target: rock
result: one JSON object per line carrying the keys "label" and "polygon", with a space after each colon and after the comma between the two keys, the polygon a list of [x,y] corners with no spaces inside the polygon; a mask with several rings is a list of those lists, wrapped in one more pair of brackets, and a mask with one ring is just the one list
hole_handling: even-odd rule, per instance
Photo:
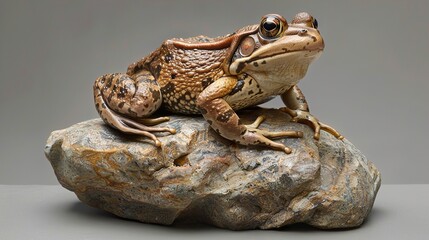
{"label": "rock", "polygon": [[250,123],[260,114],[266,115],[267,119],[260,128],[274,131],[291,130],[303,131],[305,137],[275,140],[293,148],[292,155],[259,147],[247,147],[235,144],[217,135],[200,116],[172,116],[169,122],[161,124],[177,129],[177,135],[159,134],[162,148],[156,148],[151,141],[142,137],[123,134],[107,126],[99,119],[91,120],[74,125],[66,129],[52,132],[45,148],[45,152],[61,185],[74,192],[81,201],[91,206],[102,209],[122,217],[149,223],[170,224],[177,220],[198,221],[233,230],[279,228],[286,225],[301,222],[323,229],[357,227],[369,215],[381,182],[378,170],[348,140],[340,141],[323,131],[319,142],[313,140],[313,131],[303,124],[291,123],[289,116],[278,110],[266,109],[239,112],[244,123]]}

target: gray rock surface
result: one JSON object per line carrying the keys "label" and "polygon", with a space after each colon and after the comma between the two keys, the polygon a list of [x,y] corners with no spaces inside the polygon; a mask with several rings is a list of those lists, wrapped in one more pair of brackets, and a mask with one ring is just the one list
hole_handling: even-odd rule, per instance
{"label": "gray rock surface", "polygon": [[301,222],[323,229],[357,227],[369,215],[381,182],[378,170],[348,140],[340,141],[323,131],[319,142],[313,140],[313,131],[303,124],[291,123],[288,115],[274,109],[258,109],[239,113],[244,123],[251,123],[259,113],[268,116],[260,128],[274,131],[297,130],[304,132],[304,137],[275,140],[293,148],[292,154],[256,147],[241,146],[219,137],[200,116],[171,116],[171,121],[161,124],[177,129],[177,135],[159,134],[162,148],[157,148],[146,138],[123,134],[106,126],[101,120],[97,119],[76,124],[66,129],[52,132],[45,148],[45,152],[61,185],[74,192],[81,201],[91,206],[102,209],[122,217],[149,223],[170,224],[177,220],[200,221],[223,228],[238,230],[259,228],[263,229],[278,228],[286,225]]}

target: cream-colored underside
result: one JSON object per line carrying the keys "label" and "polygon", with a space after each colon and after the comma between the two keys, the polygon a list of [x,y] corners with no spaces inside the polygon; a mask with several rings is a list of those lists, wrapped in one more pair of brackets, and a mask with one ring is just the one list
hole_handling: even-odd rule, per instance
{"label": "cream-colored underside", "polygon": [[243,70],[244,74],[249,74],[244,80],[243,88],[238,92],[232,95],[225,96],[224,99],[230,104],[232,108],[236,110],[261,103],[269,100],[274,96],[282,94],[295,85],[304,77],[311,62],[320,56],[321,52],[303,52],[301,51],[282,54],[267,58],[261,59],[248,63]]}

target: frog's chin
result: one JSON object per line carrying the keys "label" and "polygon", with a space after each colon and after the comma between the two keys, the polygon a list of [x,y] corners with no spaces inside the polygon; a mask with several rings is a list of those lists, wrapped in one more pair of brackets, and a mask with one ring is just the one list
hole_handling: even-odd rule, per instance
{"label": "frog's chin", "polygon": [[[246,73],[252,76],[260,84],[266,84],[265,88],[287,88],[297,84],[299,80],[303,78],[307,72],[308,66],[321,55],[322,51],[298,51],[279,54],[268,57],[258,59],[254,58],[251,60],[242,59],[231,64],[230,70],[232,74],[239,74]],[[238,72],[234,72],[234,70],[239,70]]]}

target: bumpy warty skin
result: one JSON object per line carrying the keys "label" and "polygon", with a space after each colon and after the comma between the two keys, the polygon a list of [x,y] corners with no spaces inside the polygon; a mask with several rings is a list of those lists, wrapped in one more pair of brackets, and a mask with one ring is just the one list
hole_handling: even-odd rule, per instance
{"label": "bumpy warty skin", "polygon": [[245,124],[250,124],[258,114],[265,114],[267,119],[260,128],[275,131],[294,130],[303,131],[305,137],[276,140],[293,148],[292,154],[258,147],[248,147],[235,144],[217,135],[202,117],[190,116],[171,116],[171,121],[161,124],[177,129],[177,134],[160,133],[159,137],[163,147],[158,148],[145,138],[121,133],[107,126],[99,119],[83,122],[62,130],[52,132],[45,148],[45,152],[61,185],[74,192],[81,201],[91,206],[105,210],[119,216],[148,223],[171,224],[182,219],[202,222],[233,230],[278,228],[300,222],[324,229],[355,227],[361,225],[370,213],[381,182],[380,174],[373,164],[347,140],[338,140],[328,133],[323,132],[318,142],[313,139],[313,130],[302,124],[290,123],[288,115],[278,110],[257,109],[238,113]]}

